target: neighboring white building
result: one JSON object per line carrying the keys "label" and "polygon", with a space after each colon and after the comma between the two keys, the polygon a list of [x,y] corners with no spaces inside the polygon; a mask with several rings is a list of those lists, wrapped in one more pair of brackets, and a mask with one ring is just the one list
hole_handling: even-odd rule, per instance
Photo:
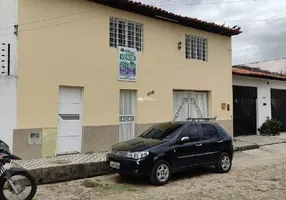
{"label": "neighboring white building", "polygon": [[276,73],[272,73],[268,71],[251,68],[243,66],[234,66],[232,72],[233,70],[233,107],[234,111],[233,115],[234,125],[234,136],[253,134],[259,134],[257,129],[269,118],[273,118],[278,120],[282,122],[282,131],[286,131],[286,76],[281,75]]}
{"label": "neighboring white building", "polygon": [[270,60],[260,61],[261,62],[256,62],[245,64],[243,65],[245,66],[253,68],[260,68],[261,70],[265,70],[276,73],[281,73],[281,72],[285,73],[286,71],[286,57],[283,57],[279,58]]}
{"label": "neighboring white building", "polygon": [[4,141],[13,149],[12,145],[13,143],[13,131],[16,127],[16,85],[17,77],[16,79],[17,53],[17,27],[18,21],[17,16],[18,0],[0,0],[0,127],[1,135],[0,139]]}

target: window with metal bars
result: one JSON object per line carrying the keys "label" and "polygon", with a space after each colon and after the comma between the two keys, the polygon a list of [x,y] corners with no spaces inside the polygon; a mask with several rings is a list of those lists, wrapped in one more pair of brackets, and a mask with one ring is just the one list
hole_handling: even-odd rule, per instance
{"label": "window with metal bars", "polygon": [[132,48],[136,48],[138,52],[139,51],[143,51],[143,25],[138,23],[111,17],[110,20],[110,47],[115,47],[122,46]]}
{"label": "window with metal bars", "polygon": [[195,36],[187,35],[186,34],[185,43],[185,48],[186,58],[189,59],[193,59],[205,61],[208,61],[208,40],[205,38]]}

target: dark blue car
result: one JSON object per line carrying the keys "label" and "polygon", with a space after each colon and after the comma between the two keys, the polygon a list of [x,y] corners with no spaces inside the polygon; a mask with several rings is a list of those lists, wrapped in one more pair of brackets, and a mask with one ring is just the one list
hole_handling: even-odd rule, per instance
{"label": "dark blue car", "polygon": [[113,171],[118,173],[122,176],[133,175],[148,176],[154,185],[164,185],[169,181],[171,174],[180,171],[186,170],[192,167],[211,165],[215,166],[218,172],[223,173],[227,173],[231,168],[234,150],[233,149],[232,139],[223,128],[222,128],[216,123],[208,121],[192,121],[162,123],[155,125],[146,131],[137,138],[114,145],[111,150],[107,155],[108,164]]}

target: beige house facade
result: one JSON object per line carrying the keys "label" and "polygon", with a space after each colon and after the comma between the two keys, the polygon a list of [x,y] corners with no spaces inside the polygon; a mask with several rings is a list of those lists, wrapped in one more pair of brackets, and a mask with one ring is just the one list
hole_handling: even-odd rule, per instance
{"label": "beige house facade", "polygon": [[17,57],[16,126],[13,132],[13,152],[24,158],[52,157],[60,154],[108,151],[113,144],[132,138],[141,133],[155,123],[171,121],[184,96],[195,99],[196,103],[186,105],[180,117],[181,121],[188,117],[217,117],[217,121],[232,136],[233,132],[232,107],[232,65],[231,36],[240,34],[239,29],[233,29],[171,14],[167,12],[129,1],[97,1],[75,0],[58,1],[30,0],[18,0],[18,48]]}

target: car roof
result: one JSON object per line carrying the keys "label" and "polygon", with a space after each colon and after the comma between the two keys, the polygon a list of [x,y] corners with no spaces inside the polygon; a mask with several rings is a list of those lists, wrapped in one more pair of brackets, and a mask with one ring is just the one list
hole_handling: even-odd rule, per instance
{"label": "car roof", "polygon": [[175,124],[179,124],[183,125],[188,124],[210,124],[215,125],[218,123],[211,121],[171,121],[168,123]]}

